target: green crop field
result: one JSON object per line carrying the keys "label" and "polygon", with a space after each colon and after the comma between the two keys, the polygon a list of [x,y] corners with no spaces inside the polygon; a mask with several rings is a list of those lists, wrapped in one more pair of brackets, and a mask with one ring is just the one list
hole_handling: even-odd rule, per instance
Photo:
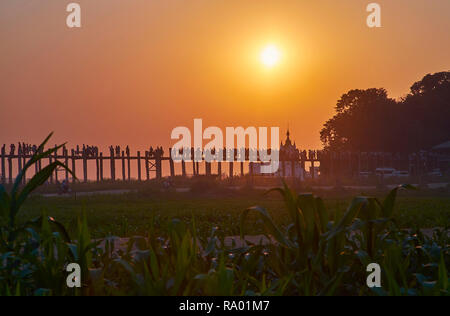
{"label": "green crop field", "polygon": [[[264,206],[269,212],[277,224],[288,225],[289,221],[286,208],[282,199],[274,193],[266,195],[264,191],[244,192],[232,192],[227,195],[221,193],[204,195],[187,193],[153,193],[141,192],[116,195],[104,195],[76,197],[32,197],[24,206],[22,216],[20,220],[25,221],[39,216],[44,211],[65,225],[72,231],[76,228],[77,218],[82,212],[86,213],[90,229],[95,236],[102,237],[109,235],[114,235],[123,237],[144,234],[151,220],[156,217],[162,220],[177,218],[189,222],[195,218],[201,231],[208,233],[212,227],[219,226],[225,235],[239,235],[239,218],[243,210],[254,205]],[[395,220],[401,228],[412,228],[417,227],[424,228],[443,227],[450,222],[450,196],[431,192],[415,195],[403,191],[397,199]],[[351,193],[327,193],[329,197],[324,197],[325,204],[333,211],[341,212],[345,210],[355,194]],[[251,227],[249,234],[258,234],[263,232],[263,228],[257,220]],[[373,193],[382,196],[386,193]]]}

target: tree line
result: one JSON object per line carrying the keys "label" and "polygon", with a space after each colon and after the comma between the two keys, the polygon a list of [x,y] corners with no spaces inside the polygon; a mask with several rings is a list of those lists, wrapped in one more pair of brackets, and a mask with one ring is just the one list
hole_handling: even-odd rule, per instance
{"label": "tree line", "polygon": [[388,97],[387,91],[383,88],[373,88],[364,90],[354,89],[342,95],[335,106],[336,114],[325,123],[320,133],[320,137],[325,149],[340,151],[349,151],[399,152],[408,153],[431,149],[434,146],[450,140],[450,71],[428,74],[419,81],[413,84],[407,96],[397,100]]}

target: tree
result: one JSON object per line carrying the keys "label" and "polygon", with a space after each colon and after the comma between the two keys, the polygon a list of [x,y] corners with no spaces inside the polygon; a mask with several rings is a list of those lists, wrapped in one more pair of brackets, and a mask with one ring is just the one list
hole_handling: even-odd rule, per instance
{"label": "tree", "polygon": [[324,145],[325,149],[338,150],[364,151],[409,152],[421,150],[427,150],[436,145],[450,139],[450,72],[440,72],[433,75],[429,74],[411,86],[410,92],[403,100],[396,101],[388,97],[385,89],[351,90],[340,98],[335,106],[336,114],[326,122],[320,133],[321,140]]}
{"label": "tree", "polygon": [[385,89],[368,89],[366,90],[352,90],[342,96],[335,107],[337,114],[325,123],[324,127],[321,132],[321,139],[325,147],[334,150],[356,150],[366,151],[389,150],[392,145],[387,141],[390,130],[386,128],[392,119],[392,115],[396,110],[397,104],[395,100],[388,98],[387,93]]}
{"label": "tree", "polygon": [[441,72],[433,74],[428,74],[421,80],[412,85],[410,94],[402,101],[402,112],[405,116],[405,120],[409,124],[404,128],[409,128],[408,132],[410,139],[414,139],[410,150],[414,151],[431,148],[450,139],[450,72]]}

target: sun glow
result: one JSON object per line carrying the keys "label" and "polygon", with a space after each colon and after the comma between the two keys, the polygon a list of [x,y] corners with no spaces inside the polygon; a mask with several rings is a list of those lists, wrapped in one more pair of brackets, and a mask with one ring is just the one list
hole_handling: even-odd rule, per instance
{"label": "sun glow", "polygon": [[270,68],[274,67],[275,66],[279,63],[281,58],[281,54],[278,48],[274,45],[268,45],[261,50],[260,58],[261,62],[265,67]]}

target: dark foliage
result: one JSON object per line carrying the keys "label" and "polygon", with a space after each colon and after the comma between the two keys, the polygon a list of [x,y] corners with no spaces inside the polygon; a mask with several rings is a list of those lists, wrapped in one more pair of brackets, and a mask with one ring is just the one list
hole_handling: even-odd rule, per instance
{"label": "dark foliage", "polygon": [[342,96],[336,106],[336,115],[325,123],[321,133],[321,139],[326,149],[335,150],[372,151],[401,152],[415,152],[421,150],[428,150],[434,146],[444,142],[450,140],[450,127],[448,123],[450,119],[450,71],[426,75],[422,80],[415,83],[410,87],[410,92],[406,97],[399,101],[389,98],[385,89],[352,90]]}

